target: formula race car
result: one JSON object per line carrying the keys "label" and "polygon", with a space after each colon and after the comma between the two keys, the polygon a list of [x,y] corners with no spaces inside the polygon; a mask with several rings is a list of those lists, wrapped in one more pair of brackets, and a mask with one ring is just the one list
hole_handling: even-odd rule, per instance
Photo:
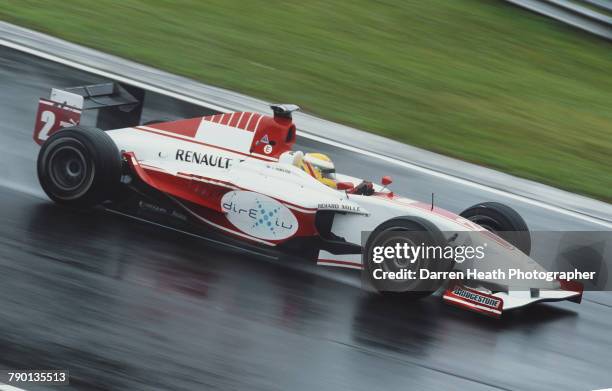
{"label": "formula race car", "polygon": [[[447,280],[420,278],[382,282],[370,277],[370,286],[384,294],[405,294],[407,298],[427,296],[447,283],[442,298],[449,303],[498,318],[503,311],[542,301],[570,300],[581,302],[582,286],[574,281],[543,280],[513,281],[501,277],[480,279],[475,272],[472,277],[451,273],[476,267],[474,262],[407,262],[397,257],[383,263],[373,261],[371,255],[380,245],[397,243],[399,232],[404,240],[422,245],[456,248],[486,241],[488,260],[477,265],[479,271],[487,272],[512,265],[523,270],[546,272],[530,257],[531,239],[526,224],[519,214],[508,206],[491,202],[477,204],[457,215],[434,206],[397,195],[388,189],[392,179],[384,176],[380,184],[338,173],[328,155],[291,150],[297,138],[291,113],[299,108],[294,105],[272,105],[273,116],[250,112],[213,113],[196,118],[139,125],[145,91],[115,83],[52,90],[50,97],[39,100],[34,140],[41,145],[37,165],[39,180],[44,191],[54,202],[80,207],[99,207],[196,234],[222,236],[226,241],[264,252],[287,253],[312,258],[320,265],[359,269],[367,276],[418,267],[437,275],[449,276]],[[80,126],[83,110],[98,110],[96,128]]]}

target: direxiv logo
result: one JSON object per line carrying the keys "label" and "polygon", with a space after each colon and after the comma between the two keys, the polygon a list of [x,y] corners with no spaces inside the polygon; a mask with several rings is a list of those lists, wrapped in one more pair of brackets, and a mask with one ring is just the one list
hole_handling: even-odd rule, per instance
{"label": "direxiv logo", "polygon": [[238,215],[245,215],[252,219],[252,224],[251,228],[255,228],[260,226],[275,234],[278,229],[292,230],[295,225],[291,222],[284,221],[278,217],[279,207],[268,209],[263,206],[262,203],[256,200],[256,208],[240,208],[235,202],[226,202],[222,203],[222,208],[228,212],[232,212]]}
{"label": "direxiv logo", "polygon": [[175,159],[181,161],[215,167],[227,169],[231,165],[232,159],[225,157],[212,155],[203,153],[199,153],[194,151],[186,151],[181,149],[177,149]]}
{"label": "direxiv logo", "polygon": [[247,191],[230,191],[223,196],[221,200],[220,206],[229,222],[241,231],[259,239],[274,240],[279,240],[289,238],[297,232],[299,223],[297,219],[294,215],[286,206],[274,199],[258,193]]}

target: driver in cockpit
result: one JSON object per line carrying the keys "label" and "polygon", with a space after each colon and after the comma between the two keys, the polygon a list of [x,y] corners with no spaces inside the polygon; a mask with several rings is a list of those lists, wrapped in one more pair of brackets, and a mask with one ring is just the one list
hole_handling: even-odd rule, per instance
{"label": "driver in cockpit", "polygon": [[[307,153],[305,154],[301,151],[289,151],[282,154],[279,158],[279,163],[291,164],[302,169],[305,172],[325,185],[334,189],[337,189],[337,182],[335,166],[332,160],[326,155],[322,153]],[[373,186],[371,182],[364,181],[350,191],[351,194],[370,195],[374,193]]]}

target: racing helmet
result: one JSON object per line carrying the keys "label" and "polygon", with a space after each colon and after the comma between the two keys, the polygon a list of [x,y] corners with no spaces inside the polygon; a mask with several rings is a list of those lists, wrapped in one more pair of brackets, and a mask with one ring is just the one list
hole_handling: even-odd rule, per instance
{"label": "racing helmet", "polygon": [[301,162],[305,154],[301,151],[287,151],[282,153],[279,157],[279,163],[281,163],[295,166],[301,168]]}
{"label": "racing helmet", "polygon": [[335,189],[337,186],[334,163],[327,155],[320,153],[305,153],[299,164],[300,168],[323,184]]}

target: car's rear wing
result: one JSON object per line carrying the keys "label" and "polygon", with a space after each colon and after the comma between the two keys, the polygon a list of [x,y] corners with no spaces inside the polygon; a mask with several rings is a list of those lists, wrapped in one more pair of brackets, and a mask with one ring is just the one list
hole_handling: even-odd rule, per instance
{"label": "car's rear wing", "polygon": [[139,125],[144,97],[144,90],[134,87],[117,83],[98,84],[61,89],[51,89],[49,98],[40,98],[36,119],[33,138],[38,144],[42,144],[49,136],[61,129],[79,124],[84,110],[98,110],[96,121],[96,127],[103,129],[111,129]]}

